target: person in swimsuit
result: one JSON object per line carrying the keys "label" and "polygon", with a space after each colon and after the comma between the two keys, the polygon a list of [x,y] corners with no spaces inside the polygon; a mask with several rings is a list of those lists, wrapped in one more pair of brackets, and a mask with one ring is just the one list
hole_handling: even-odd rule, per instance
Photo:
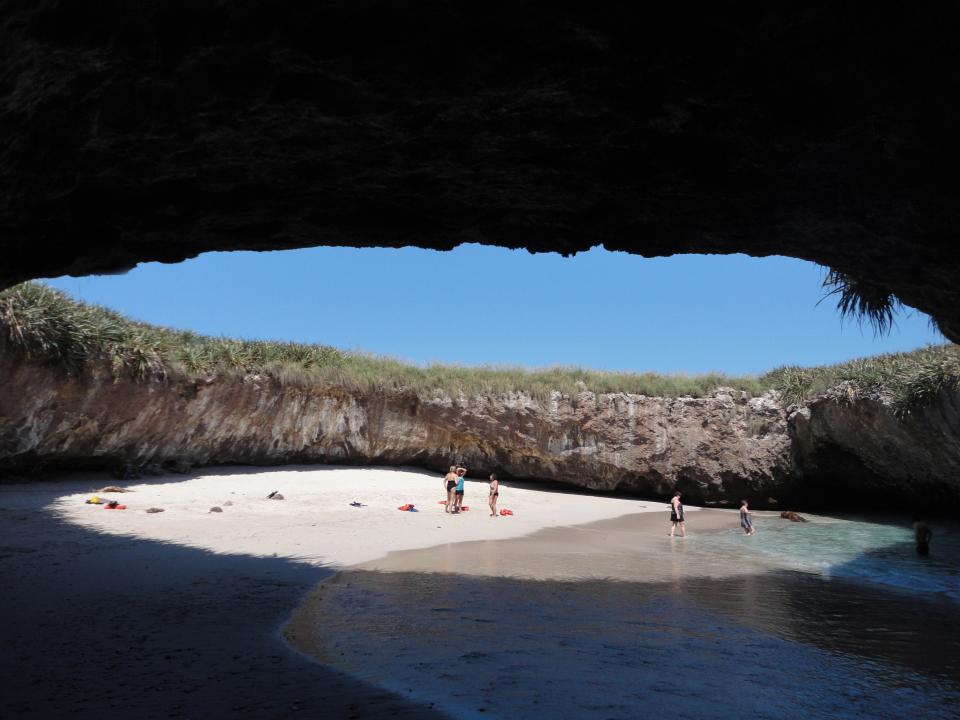
{"label": "person in swimsuit", "polygon": [[457,479],[456,466],[450,466],[448,473],[444,477],[443,481],[447,499],[445,507],[445,512],[452,512],[455,502],[454,490],[457,483]]}
{"label": "person in swimsuit", "polygon": [[671,526],[670,535],[672,538],[679,527],[681,537],[685,537],[685,523],[683,507],[681,501],[681,494],[678,490],[674,495],[671,501]]}
{"label": "person in swimsuit", "polygon": [[455,484],[454,497],[454,512],[456,513],[460,512],[463,504],[465,484],[464,475],[465,477],[466,468],[460,467],[456,469],[457,480]]}
{"label": "person in swimsuit", "polygon": [[498,501],[499,491],[499,483],[496,475],[491,473],[489,481],[490,482],[489,491],[489,505],[491,512],[490,517],[498,517],[496,506]]}
{"label": "person in swimsuit", "polygon": [[754,534],[756,531],[752,523],[751,514],[748,508],[748,501],[742,499],[740,509],[740,522],[745,534],[750,535]]}

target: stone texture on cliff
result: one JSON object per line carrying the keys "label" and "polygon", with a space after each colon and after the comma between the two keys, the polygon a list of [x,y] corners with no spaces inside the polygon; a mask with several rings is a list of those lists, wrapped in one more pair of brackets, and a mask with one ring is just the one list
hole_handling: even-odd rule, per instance
{"label": "stone texture on cliff", "polygon": [[126,463],[174,466],[240,463],[263,465],[310,462],[418,465],[439,470],[461,459],[476,473],[498,472],[504,477],[550,480],[593,489],[665,495],[678,486],[693,500],[714,500],[745,495],[765,498],[781,490],[791,475],[791,458],[785,411],[769,397],[746,400],[724,391],[708,398],[655,398],[622,394],[559,396],[542,402],[523,395],[422,399],[406,393],[364,393],[336,387],[284,387],[275,381],[254,376],[231,380],[138,382],[115,378],[102,368],[71,377],[0,352],[0,468],[29,470],[38,467],[119,467]]}
{"label": "stone texture on cliff", "polygon": [[177,261],[211,249],[269,249],[326,244],[449,247],[467,241],[570,253],[598,244],[648,256],[686,252],[776,254],[813,260],[870,281],[938,319],[947,337],[960,341],[960,268],[954,242],[960,222],[960,139],[950,107],[960,85],[957,5],[945,3],[924,8],[836,3],[580,3],[437,0],[400,4],[378,0],[225,3],[218,0],[6,1],[0,26],[0,237],[3,253],[0,287],[33,277],[121,270],[145,260]]}
{"label": "stone texture on cliff", "polygon": [[899,420],[878,398],[824,396],[803,407],[784,408],[775,392],[748,399],[724,388],[705,398],[662,398],[623,394],[561,396],[558,392],[544,402],[519,393],[492,397],[422,398],[403,392],[362,392],[332,385],[301,387],[258,376],[141,382],[115,377],[104,367],[93,367],[75,376],[24,360],[16,351],[0,350],[0,470],[31,472],[43,468],[151,466],[177,470],[195,465],[320,463],[416,465],[442,471],[452,462],[463,460],[478,476],[495,471],[505,478],[548,480],[585,488],[663,496],[679,487],[690,501],[736,501],[745,496],[761,507],[771,498],[802,504],[960,506],[960,394],[946,390],[932,403]]}
{"label": "stone texture on cliff", "polygon": [[945,390],[931,404],[916,408],[906,418],[897,419],[880,399],[823,397],[789,415],[798,472],[811,479],[809,491],[836,495],[834,502],[856,506],[889,505],[899,504],[901,510],[956,506],[960,497],[960,392]]}

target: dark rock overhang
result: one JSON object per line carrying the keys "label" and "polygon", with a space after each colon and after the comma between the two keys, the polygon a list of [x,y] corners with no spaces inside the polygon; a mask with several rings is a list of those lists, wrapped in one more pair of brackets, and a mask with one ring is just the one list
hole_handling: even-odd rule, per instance
{"label": "dark rock overhang", "polygon": [[0,235],[0,288],[33,277],[120,271],[146,260],[177,261],[210,250],[287,248],[319,245],[452,247],[467,241],[540,251],[576,252],[597,245],[649,256],[696,252],[791,256],[822,263],[932,315],[949,338],[960,341],[960,270],[954,237],[960,222],[959,134],[952,106],[958,90],[958,8],[948,3],[925,9],[870,4],[761,2],[690,4],[438,1],[403,4],[381,0],[225,3],[206,0],[82,3],[48,0],[5,3],[0,35]]}

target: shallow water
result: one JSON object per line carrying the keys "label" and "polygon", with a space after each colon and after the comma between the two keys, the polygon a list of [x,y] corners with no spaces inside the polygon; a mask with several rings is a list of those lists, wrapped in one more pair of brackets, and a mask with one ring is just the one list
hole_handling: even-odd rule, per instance
{"label": "shallow water", "polygon": [[885,588],[941,595],[960,604],[960,528],[950,524],[931,524],[934,534],[932,556],[918,557],[914,549],[912,528],[909,523],[899,519],[845,519],[809,516],[810,523],[783,522],[778,518],[757,519],[758,535],[748,537],[737,529],[711,534],[707,547],[697,547],[698,560],[715,566],[738,562],[753,564],[763,563],[774,567],[875,585]]}
{"label": "shallow water", "polygon": [[[760,518],[758,535],[748,538],[734,529],[693,535],[685,540],[669,540],[661,531],[618,538],[628,551],[589,555],[572,551],[583,528],[566,532],[569,542],[547,545],[531,567],[555,567],[562,580],[414,572],[348,571],[326,585],[311,610],[321,640],[317,657],[342,670],[462,717],[522,717],[631,718],[656,714],[703,718],[745,713],[757,717],[954,718],[960,695],[960,536],[955,526],[934,526],[934,556],[919,559],[913,552],[907,524],[816,518],[806,525]],[[480,544],[472,550],[496,576],[495,545]],[[646,560],[661,567],[643,582],[638,567]]]}

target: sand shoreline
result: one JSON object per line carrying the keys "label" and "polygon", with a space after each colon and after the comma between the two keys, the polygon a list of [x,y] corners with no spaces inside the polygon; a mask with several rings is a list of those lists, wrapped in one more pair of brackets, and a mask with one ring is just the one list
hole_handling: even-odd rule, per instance
{"label": "sand shoreline", "polygon": [[693,508],[687,524],[688,537],[669,537],[669,512],[642,512],[581,524],[547,527],[521,537],[492,540],[477,540],[389,553],[379,558],[356,564],[322,580],[293,612],[281,631],[285,640],[299,652],[323,664],[330,660],[323,632],[324,605],[342,580],[354,572],[435,574],[518,579],[529,581],[597,581],[660,583],[691,577],[725,578],[735,574],[754,574],[767,569],[754,564],[739,567],[691,566],[685,552],[688,543],[708,541],[712,533],[738,530],[738,511]]}
{"label": "sand shoreline", "polygon": [[[273,469],[225,468],[130,483],[135,492],[114,497],[129,505],[126,511],[109,511],[83,503],[92,489],[117,483],[102,473],[77,473],[56,481],[0,485],[0,580],[7,589],[0,599],[0,686],[6,718],[135,716],[144,718],[358,716],[366,717],[439,718],[445,715],[313,661],[283,641],[279,630],[315,587],[338,569],[384,557],[395,548],[452,547],[465,541],[525,536],[546,527],[617,517],[641,511],[665,513],[665,503],[592,496],[505,485],[501,505],[516,511],[515,517],[493,519],[480,512],[453,518],[442,513],[440,477],[414,470],[314,467]],[[469,481],[466,501],[485,509],[486,484]],[[403,502],[415,502],[424,513],[400,513],[395,507]],[[272,489],[286,494],[284,502],[264,499]],[[165,513],[145,514],[149,506],[165,507]],[[351,500],[366,502],[368,508],[350,508]],[[216,504],[224,513],[208,512]]]}
{"label": "sand shoreline", "polygon": [[[471,511],[457,515],[446,514],[438,501],[444,497],[440,475],[409,468],[368,468],[321,466],[304,466],[273,469],[214,468],[182,477],[130,483],[131,494],[104,495],[127,504],[128,510],[104,512],[103,508],[84,504],[90,492],[67,492],[52,502],[52,509],[66,521],[104,533],[150,539],[203,549],[216,553],[241,553],[256,557],[279,557],[335,569],[354,566],[395,552],[469,541],[517,538],[550,527],[589,523],[644,512],[668,512],[666,503],[626,498],[558,492],[519,483],[503,483],[499,507],[514,510],[514,516],[489,518],[486,481],[467,480],[465,504]],[[267,500],[267,495],[276,489],[284,495],[284,501]],[[415,504],[417,513],[399,512],[398,507],[407,503]],[[166,512],[150,516],[143,511],[150,507],[163,507]],[[223,512],[209,512],[215,506]],[[357,501],[365,507],[350,506]]]}
{"label": "sand shoreline", "polygon": [[[515,517],[493,519],[480,512],[452,518],[442,513],[440,477],[418,471],[377,468],[309,468],[260,469],[211,468],[190,477],[160,478],[134,484],[135,493],[118,496],[130,509],[116,512],[82,503],[90,489],[116,482],[103,474],[78,474],[64,481],[0,486],[0,580],[7,589],[0,597],[0,686],[6,718],[40,718],[124,716],[150,718],[286,717],[446,718],[431,699],[359,674],[351,676],[322,661],[322,636],[311,637],[320,614],[313,604],[318,588],[356,571],[391,581],[390,572],[429,584],[445,573],[471,574],[473,586],[496,592],[500,582],[586,580],[582,587],[610,587],[606,580],[627,579],[620,587],[671,587],[677,580],[765,573],[767,560],[742,561],[735,550],[744,542],[735,511],[688,508],[688,539],[669,539],[666,503],[505,486],[503,506],[517,510]],[[722,543],[712,562],[698,561],[697,543]],[[470,482],[467,501],[483,507],[485,484]],[[401,514],[395,505],[412,500],[425,511]],[[285,493],[286,501],[266,500],[271,489]],[[307,630],[285,641],[299,620]],[[153,516],[142,511],[153,504],[167,509]],[[354,498],[368,505],[360,510],[349,506]],[[209,513],[213,504],[222,505],[223,513]]]}

